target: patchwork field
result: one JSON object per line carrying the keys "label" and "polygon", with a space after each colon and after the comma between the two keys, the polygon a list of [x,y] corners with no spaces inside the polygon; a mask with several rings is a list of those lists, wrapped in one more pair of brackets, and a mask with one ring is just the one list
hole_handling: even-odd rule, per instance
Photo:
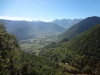
{"label": "patchwork field", "polygon": [[19,42],[22,50],[26,52],[38,55],[38,54],[42,49],[44,46],[56,41],[56,39],[51,37],[43,36],[38,37],[33,39],[21,40]]}

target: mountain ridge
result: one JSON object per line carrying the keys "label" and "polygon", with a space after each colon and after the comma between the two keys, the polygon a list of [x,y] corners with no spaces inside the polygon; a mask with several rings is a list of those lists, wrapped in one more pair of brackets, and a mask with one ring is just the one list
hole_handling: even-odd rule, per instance
{"label": "mountain ridge", "polygon": [[2,21],[7,24],[5,25],[6,27],[7,32],[8,32],[12,34],[15,34],[18,38],[19,39],[28,39],[37,37],[39,35],[48,35],[57,34],[62,32],[66,29],[62,27],[57,24],[50,22],[42,22],[38,21],[40,22],[36,22],[22,21],[18,21],[4,20],[1,19],[0,21]]}
{"label": "mountain ridge", "polygon": [[76,19],[60,19],[62,20],[56,19],[53,21],[52,22],[57,24],[67,29],[74,25],[84,19],[78,19],[74,18]]}
{"label": "mountain ridge", "polygon": [[74,25],[68,29],[60,35],[58,36],[61,38],[72,38],[81,33],[96,25],[100,23],[100,17],[94,16],[93,17],[89,17],[84,19],[78,23]]}
{"label": "mountain ridge", "polygon": [[[66,70],[66,72],[68,72],[76,74],[82,73],[89,74],[95,74],[95,72],[99,73],[100,67],[99,69],[100,65],[100,44],[99,46],[100,38],[100,34],[99,36],[100,30],[100,24],[98,25],[97,25],[82,33],[76,36],[70,40],[66,42],[60,43],[55,44],[55,45],[53,44],[50,46],[45,47],[45,50],[40,53],[41,56],[43,56],[47,57],[52,60],[56,62],[59,62],[60,61],[65,64],[66,63],[67,63],[77,69],[75,70],[70,70],[72,71]],[[97,73],[96,75],[98,75]]]}

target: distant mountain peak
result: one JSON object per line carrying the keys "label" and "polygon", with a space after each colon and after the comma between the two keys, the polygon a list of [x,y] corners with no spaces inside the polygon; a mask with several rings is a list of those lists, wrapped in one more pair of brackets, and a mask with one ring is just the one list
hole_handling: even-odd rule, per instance
{"label": "distant mountain peak", "polygon": [[5,20],[1,20],[0,18],[0,21],[4,21],[2,22],[6,23],[6,26],[5,24],[7,32],[14,34],[18,37],[19,40],[22,39],[20,40],[25,39],[35,38],[38,37],[40,35],[46,35],[50,34],[48,35],[57,34],[62,32],[66,29],[57,24],[50,22],[44,22],[39,20],[37,21],[17,21]]}
{"label": "distant mountain peak", "polygon": [[60,35],[60,37],[65,38],[72,38],[77,35],[83,32],[96,25],[100,23],[100,17],[96,16],[91,16],[93,17],[88,17],[84,19],[78,23],[72,26],[63,33]]}
{"label": "distant mountain peak", "polygon": [[73,25],[81,21],[83,19],[75,19],[77,18],[73,19],[64,19],[66,18],[59,20],[60,19],[56,19],[53,21],[52,22],[57,24],[67,29]]}

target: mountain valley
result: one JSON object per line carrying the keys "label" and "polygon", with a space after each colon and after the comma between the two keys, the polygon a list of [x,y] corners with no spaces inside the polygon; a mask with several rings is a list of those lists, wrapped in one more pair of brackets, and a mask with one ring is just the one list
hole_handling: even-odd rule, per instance
{"label": "mountain valley", "polygon": [[[88,17],[84,19],[76,19],[71,21],[73,21],[71,24],[66,24],[69,19],[67,20],[56,20],[52,22],[47,22],[37,21],[39,22],[31,21],[32,22],[26,21],[19,21],[3,20],[1,19],[0,21],[2,21],[0,24],[0,47],[1,45],[0,52],[0,74],[3,75],[100,75],[100,44],[99,46],[100,38],[100,34],[99,36],[100,30],[100,17],[94,16],[90,17]],[[66,22],[62,22],[65,21],[67,21]],[[68,29],[67,26],[67,25],[68,25]]]}

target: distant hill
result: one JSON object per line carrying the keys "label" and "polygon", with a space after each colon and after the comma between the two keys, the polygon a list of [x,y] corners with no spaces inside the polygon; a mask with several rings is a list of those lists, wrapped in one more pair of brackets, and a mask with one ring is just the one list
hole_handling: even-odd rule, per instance
{"label": "distant hill", "polygon": [[92,16],[94,17],[89,17],[85,19],[74,25],[68,29],[63,33],[58,37],[65,38],[72,38],[77,35],[83,32],[96,25],[100,23],[100,17]]}
{"label": "distant hill", "polygon": [[72,26],[81,21],[82,20],[84,19],[64,19],[58,20],[60,19],[56,19],[53,21],[52,22],[61,26],[67,29]]}
{"label": "distant hill", "polygon": [[70,52],[71,49],[72,53],[70,58],[72,59],[69,59],[69,63],[71,63],[71,65],[78,69],[82,72],[84,73],[87,72],[85,73],[90,73],[90,74],[97,71],[98,73],[100,70],[100,44],[99,46],[100,38],[100,34],[99,36],[100,32],[100,24],[92,28],[85,32],[84,32],[76,37],[67,43],[70,45],[67,47]]}
{"label": "distant hill", "polygon": [[40,35],[50,35],[60,33],[64,31],[66,29],[56,24],[51,22],[47,22],[37,21],[36,22],[34,21],[28,22],[30,21],[18,21],[4,20],[1,19],[0,21],[2,21],[6,23],[6,28],[7,32],[12,33],[10,34],[15,34],[16,35],[18,39],[25,39],[34,38]]}
{"label": "distant hill", "polygon": [[82,33],[78,35],[74,38],[70,40],[67,42],[60,43],[54,44],[50,47],[50,46],[45,47],[45,51],[42,51],[40,54],[40,55],[45,56],[52,60],[57,61],[61,61],[63,63],[67,63],[77,69],[73,70],[69,70],[71,71],[66,70],[66,72],[75,73],[73,74],[78,73],[78,74],[81,73],[98,75],[100,74],[100,43],[99,45],[100,41],[100,24],[98,25],[97,25]]}
{"label": "distant hill", "polygon": [[38,28],[38,30],[42,31],[43,35],[45,33],[46,34],[50,34],[62,32],[66,29],[62,27],[57,24],[50,22],[42,22],[38,24],[37,23],[36,28]]}

